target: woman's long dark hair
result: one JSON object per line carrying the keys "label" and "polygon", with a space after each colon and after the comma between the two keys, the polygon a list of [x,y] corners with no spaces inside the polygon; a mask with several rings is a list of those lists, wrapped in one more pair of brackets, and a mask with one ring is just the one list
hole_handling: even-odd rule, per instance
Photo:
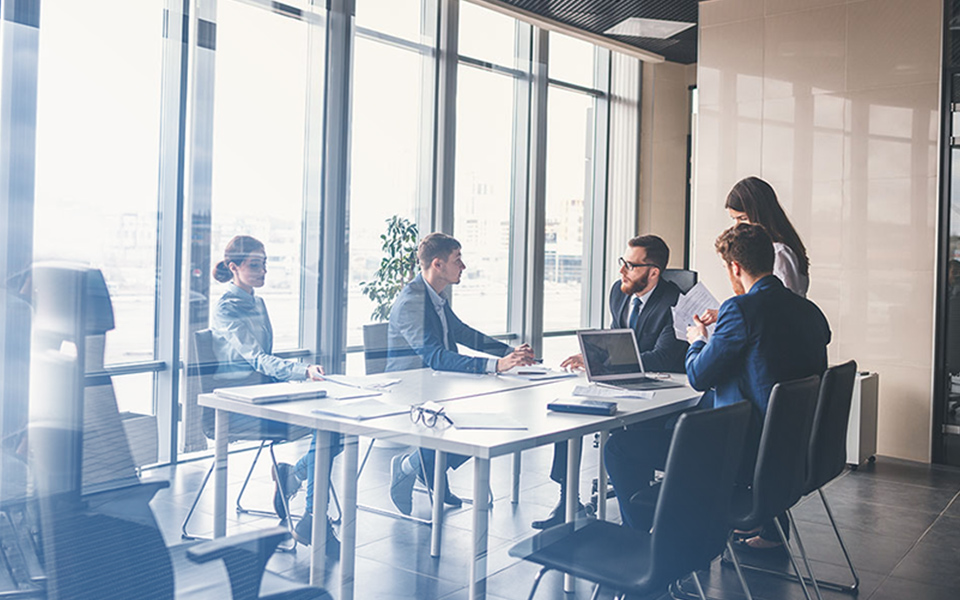
{"label": "woman's long dark hair", "polygon": [[213,276],[216,281],[223,283],[230,281],[233,277],[233,275],[229,268],[230,263],[241,265],[251,254],[264,252],[264,245],[258,239],[245,235],[238,235],[231,239],[226,246],[224,259],[216,264],[213,270]]}
{"label": "woman's long dark hair", "polygon": [[768,183],[758,177],[748,177],[735,184],[726,198],[725,208],[745,213],[751,223],[762,225],[769,233],[773,241],[782,243],[789,247],[798,259],[800,274],[807,276],[809,272],[809,261],[805,247],[795,229],[779,203],[775,191]]}

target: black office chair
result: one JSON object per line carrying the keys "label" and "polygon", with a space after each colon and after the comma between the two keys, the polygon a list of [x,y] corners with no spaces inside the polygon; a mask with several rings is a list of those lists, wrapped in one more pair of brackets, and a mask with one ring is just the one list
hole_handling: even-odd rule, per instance
{"label": "black office chair", "polygon": [[363,324],[363,338],[365,371],[367,375],[382,373],[386,371],[388,344],[388,334],[389,322]]}
{"label": "black office chair", "polygon": [[681,292],[685,294],[697,284],[698,280],[698,274],[696,271],[681,269],[668,269],[661,271],[661,276],[664,280],[672,282],[679,287]]}
{"label": "black office chair", "polygon": [[[263,570],[275,547],[288,533],[279,527],[223,539],[207,544],[184,544],[167,549],[149,504],[156,492],[168,486],[166,481],[141,482],[136,473],[126,434],[122,427],[110,376],[102,371],[103,332],[113,328],[109,296],[103,277],[96,269],[54,266],[34,271],[39,306],[34,323],[32,365],[44,374],[58,366],[61,377],[32,386],[29,440],[31,479],[34,484],[30,503],[39,508],[41,543],[47,598],[68,600],[150,600],[228,598],[239,600],[331,600],[323,589],[303,586]],[[89,316],[107,317],[110,323],[91,332]],[[82,282],[99,281],[96,297],[83,293]],[[69,344],[81,352],[49,352]]]}
{"label": "black office chair", "polygon": [[[389,322],[381,323],[372,323],[363,325],[364,359],[365,373],[368,375],[386,373],[388,348],[388,338]],[[358,468],[358,479],[362,474],[375,443],[376,439],[371,439]],[[426,482],[426,477],[421,453],[421,478]],[[415,489],[427,493],[432,504],[432,493],[429,488]],[[418,521],[422,520],[402,515],[403,517]],[[371,508],[362,505],[361,508]]]}
{"label": "black office chair", "polygon": [[[820,380],[819,376],[811,376],[803,379],[776,384],[772,389],[759,443],[751,488],[738,488],[734,495],[731,527],[745,531],[752,530],[769,521],[773,521],[807,600],[811,600],[809,592],[796,560],[790,551],[787,537],[776,517],[784,512],[793,523],[789,509],[803,496],[812,425],[817,404],[817,396]],[[795,537],[818,598],[820,592],[803,548],[802,541],[794,525]],[[731,545],[731,556],[735,561],[736,555]]]}
{"label": "black office chair", "polygon": [[[818,493],[845,558],[853,580],[853,584],[842,584],[821,580],[816,581],[819,587],[846,593],[856,593],[860,581],[822,488],[844,471],[846,460],[846,440],[853,389],[857,372],[856,361],[849,362],[827,369],[821,381],[808,452],[808,465],[803,495]],[[744,563],[743,568],[763,572],[796,582],[796,577],[792,574]]]}
{"label": "black office chair", "polygon": [[[256,441],[260,443],[237,499],[237,512],[241,514],[252,514],[266,516],[279,516],[273,511],[247,509],[242,506],[242,498],[263,450],[267,447],[274,470],[279,466],[273,449],[276,444],[305,437],[313,433],[308,427],[289,426],[285,435],[265,435],[252,419],[247,419],[240,425],[240,419],[231,419],[230,434],[229,441]],[[217,384],[213,376],[217,371],[219,364],[214,348],[214,333],[209,329],[195,331],[193,339],[195,361],[188,365],[188,376],[199,376],[201,393],[212,393]],[[181,538],[185,540],[195,540],[200,538],[187,532],[187,528],[215,466],[213,460],[204,477],[191,506],[181,525]],[[203,406],[201,415],[203,433],[209,439],[215,439],[215,410]],[[266,376],[255,373],[248,379],[243,381],[241,385],[251,385],[270,382]],[[286,497],[282,497],[286,514],[291,515]],[[292,531],[292,519],[287,518],[287,528]]]}
{"label": "black office chair", "polygon": [[589,519],[558,525],[521,542],[509,550],[510,555],[543,565],[534,582],[529,597],[533,597],[544,573],[555,570],[595,582],[594,599],[602,586],[614,590],[621,598],[626,594],[641,596],[663,593],[671,582],[691,572],[699,588],[696,570],[707,568],[712,560],[722,552],[726,541],[731,499],[751,410],[746,402],[722,408],[688,413],[681,416],[675,428],[666,463],[665,474],[656,508],[651,532],[640,531],[608,522]]}

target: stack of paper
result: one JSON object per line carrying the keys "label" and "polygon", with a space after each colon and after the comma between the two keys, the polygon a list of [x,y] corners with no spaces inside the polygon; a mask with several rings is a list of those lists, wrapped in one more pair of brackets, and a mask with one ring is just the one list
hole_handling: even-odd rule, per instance
{"label": "stack of paper", "polygon": [[579,385],[574,388],[573,395],[578,396],[608,398],[631,398],[650,399],[654,397],[654,391],[627,390],[610,387],[594,385]]}
{"label": "stack of paper", "polygon": [[[720,304],[703,283],[699,282],[685,294],[680,296],[676,305],[672,309],[674,321],[675,335],[677,339],[687,341],[687,327],[694,324],[693,315],[703,315],[706,310],[711,309],[715,310],[719,309]],[[712,334],[715,325],[708,326],[708,332]]]}

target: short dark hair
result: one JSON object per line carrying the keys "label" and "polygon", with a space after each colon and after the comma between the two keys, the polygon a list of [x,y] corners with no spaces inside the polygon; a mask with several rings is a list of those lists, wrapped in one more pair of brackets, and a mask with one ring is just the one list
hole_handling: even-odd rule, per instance
{"label": "short dark hair", "polygon": [[429,234],[422,239],[418,247],[417,256],[419,262],[422,268],[428,267],[436,257],[446,260],[452,252],[461,248],[461,244],[453,237],[443,233],[437,232]]}
{"label": "short dark hair", "polygon": [[715,243],[716,251],[728,265],[736,261],[747,274],[755,276],[772,272],[774,263],[774,249],[770,235],[762,225],[750,223],[738,223],[721,233]]}
{"label": "short dark hair", "polygon": [[670,250],[663,239],[656,235],[648,234],[632,238],[627,244],[631,247],[640,247],[645,249],[647,262],[658,267],[661,271],[665,269],[669,261]]}

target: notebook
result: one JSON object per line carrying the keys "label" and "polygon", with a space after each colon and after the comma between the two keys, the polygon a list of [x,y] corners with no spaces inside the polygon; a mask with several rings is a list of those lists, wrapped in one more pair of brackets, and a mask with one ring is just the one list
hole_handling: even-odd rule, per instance
{"label": "notebook", "polygon": [[320,398],[326,397],[328,384],[322,381],[303,381],[301,382],[283,382],[215,389],[214,394],[225,398],[259,404],[287,401]]}
{"label": "notebook", "polygon": [[626,390],[650,390],[683,387],[683,383],[649,377],[645,374],[633,329],[613,329],[611,330],[586,330],[577,332],[588,380],[593,383],[603,384]]}

